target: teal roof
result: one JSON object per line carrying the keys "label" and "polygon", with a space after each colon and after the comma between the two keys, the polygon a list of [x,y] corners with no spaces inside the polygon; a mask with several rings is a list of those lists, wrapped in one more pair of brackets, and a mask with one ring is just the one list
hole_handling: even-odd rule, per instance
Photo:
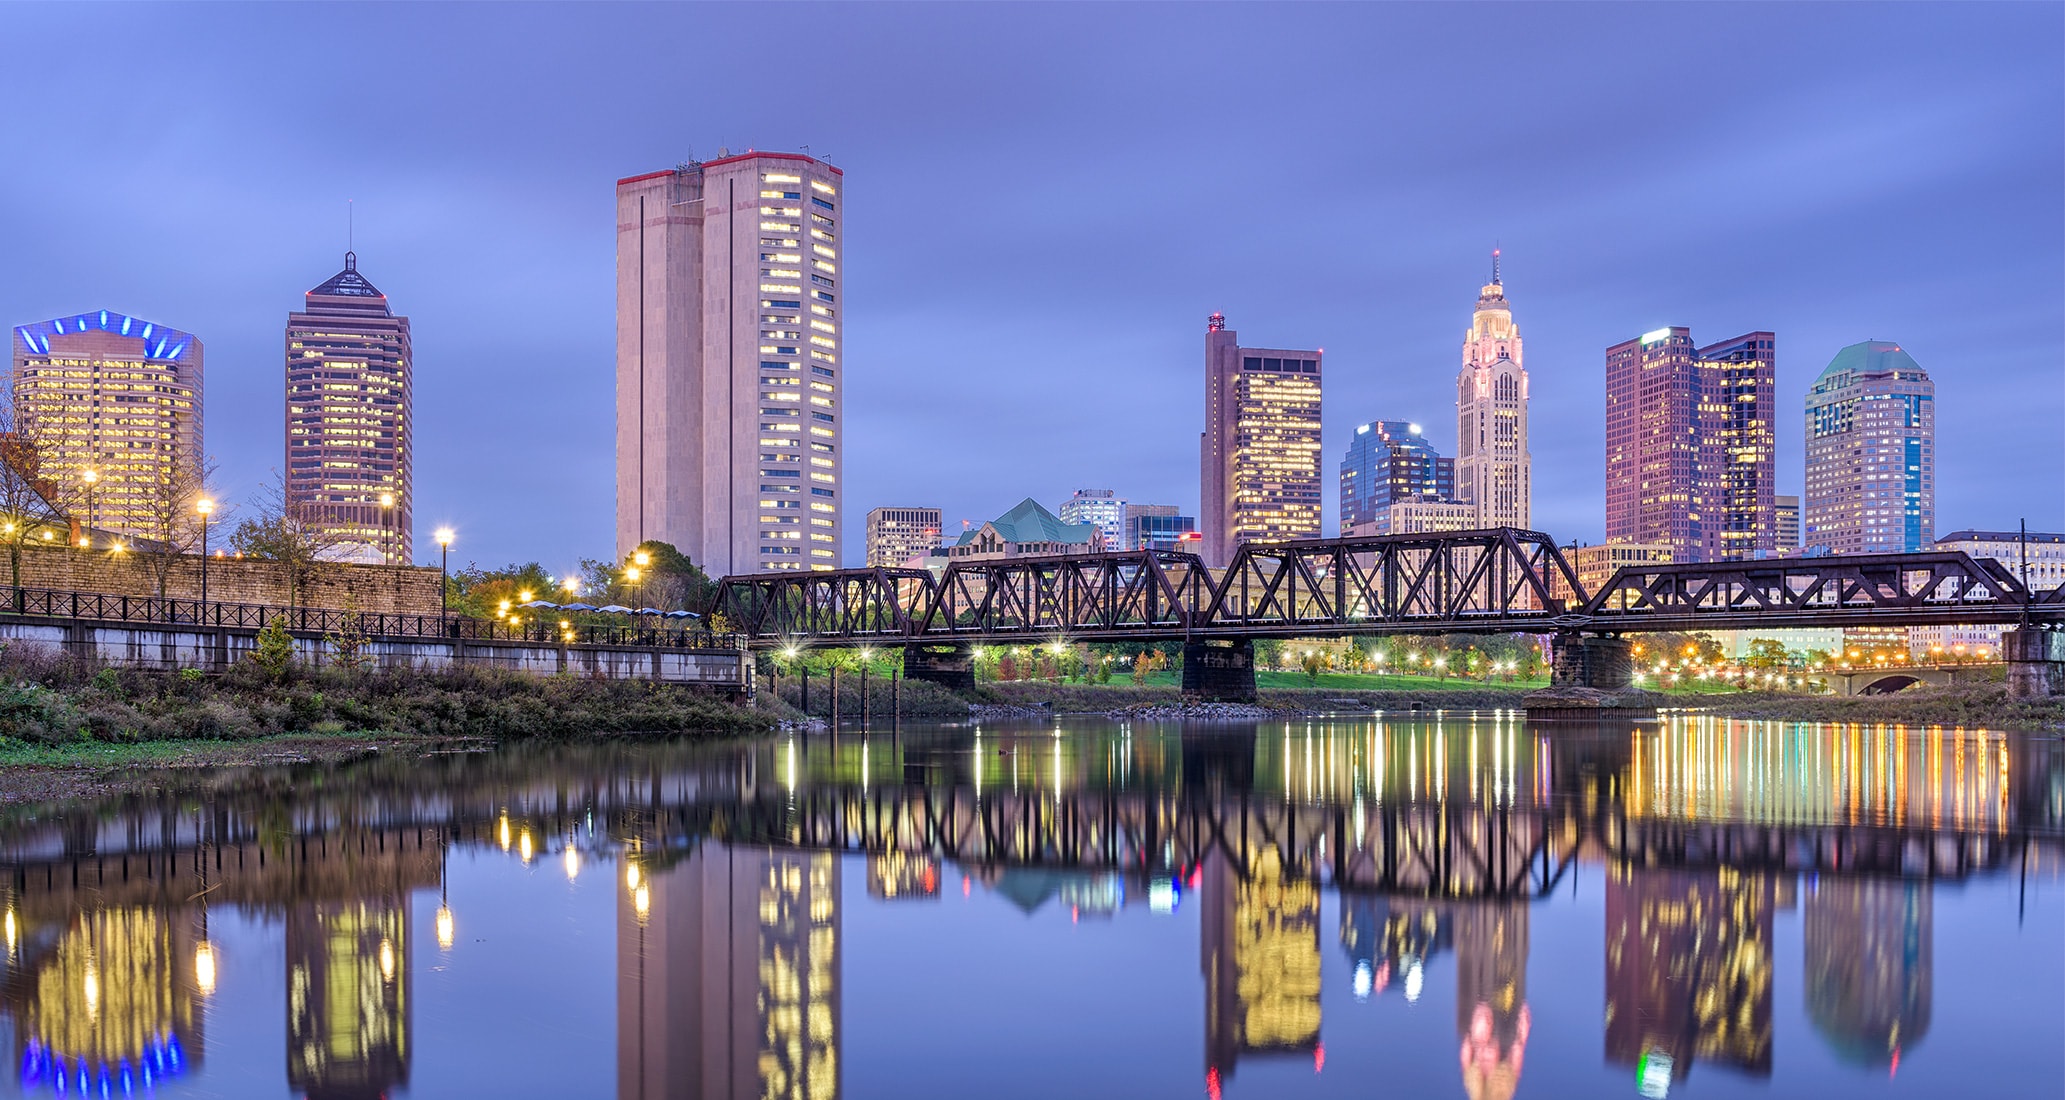
{"label": "teal roof", "polygon": [[[1026,498],[1010,510],[990,522],[987,526],[994,527],[1005,541],[1013,543],[1049,542],[1086,544],[1091,541],[1097,529],[1095,524],[1069,524],[1031,498]],[[962,533],[956,545],[966,545],[980,533],[978,529]]]}
{"label": "teal roof", "polygon": [[1844,375],[1887,373],[1898,369],[1925,373],[1918,363],[1896,343],[1884,341],[1868,341],[1848,346],[1840,350],[1816,379],[1816,386]]}

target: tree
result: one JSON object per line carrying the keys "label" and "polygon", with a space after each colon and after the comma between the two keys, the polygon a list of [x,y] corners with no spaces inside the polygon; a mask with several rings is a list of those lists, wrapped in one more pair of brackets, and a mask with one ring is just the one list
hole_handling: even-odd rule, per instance
{"label": "tree", "polygon": [[20,588],[23,547],[34,541],[55,542],[60,535],[69,539],[69,527],[58,482],[44,474],[45,431],[33,415],[16,412],[10,403],[0,402],[0,537],[8,547],[12,586]]}
{"label": "tree", "polygon": [[136,515],[140,536],[133,548],[150,574],[156,594],[161,599],[168,595],[169,577],[178,561],[200,550],[201,522],[194,504],[207,494],[207,485],[215,473],[215,463],[204,456],[188,456],[185,444],[175,438],[168,452],[168,464],[133,480],[138,487]]}
{"label": "tree", "polygon": [[715,604],[717,583],[672,544],[660,540],[646,540],[614,564],[594,559],[583,560],[582,571],[587,587],[606,603],[671,610],[686,610],[707,616]]}
{"label": "tree", "polygon": [[313,506],[293,503],[288,496],[285,476],[275,470],[275,482],[262,489],[256,501],[256,517],[242,521],[230,534],[230,546],[238,555],[275,564],[287,593],[289,606],[298,606],[307,585],[312,581],[323,563],[346,541],[325,525],[323,515]]}
{"label": "tree", "polygon": [[1745,662],[1751,668],[1766,670],[1781,668],[1787,665],[1789,655],[1783,642],[1774,639],[1754,638],[1748,645]]}
{"label": "tree", "polygon": [[355,595],[347,593],[342,602],[341,624],[338,629],[329,633],[327,639],[332,651],[335,665],[351,673],[357,673],[365,668],[370,656],[367,652],[371,639],[368,633]]}
{"label": "tree", "polygon": [[292,664],[294,645],[293,640],[287,629],[285,615],[275,614],[257,636],[251,658],[267,675],[276,680],[284,678]]}

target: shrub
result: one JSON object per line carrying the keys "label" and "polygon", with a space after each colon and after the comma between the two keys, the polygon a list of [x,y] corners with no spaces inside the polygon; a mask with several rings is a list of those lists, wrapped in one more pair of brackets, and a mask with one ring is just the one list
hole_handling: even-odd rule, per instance
{"label": "shrub", "polygon": [[285,677],[292,665],[294,648],[293,640],[287,629],[284,615],[275,615],[257,635],[255,647],[251,655],[252,661],[272,679],[279,680]]}

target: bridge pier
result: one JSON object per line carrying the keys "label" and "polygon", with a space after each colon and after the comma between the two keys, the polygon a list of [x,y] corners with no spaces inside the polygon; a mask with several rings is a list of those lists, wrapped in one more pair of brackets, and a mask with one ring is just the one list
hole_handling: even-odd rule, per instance
{"label": "bridge pier", "polygon": [[1255,675],[1252,641],[1246,638],[1199,641],[1187,641],[1184,646],[1181,680],[1183,696],[1206,701],[1252,703],[1258,699]]}
{"label": "bridge pier", "polygon": [[906,680],[920,680],[938,684],[956,693],[970,693],[976,688],[973,646],[967,643],[920,645],[905,645],[903,656],[903,675]]}
{"label": "bridge pier", "polygon": [[2065,695],[2065,631],[2024,626],[2003,633],[2001,649],[2005,661],[2008,694],[2011,699],[2024,700],[2046,699]]}
{"label": "bridge pier", "polygon": [[1590,636],[1565,631],[1554,636],[1551,685],[1555,687],[1582,687],[1619,692],[1632,684],[1633,665],[1630,644],[1625,638]]}

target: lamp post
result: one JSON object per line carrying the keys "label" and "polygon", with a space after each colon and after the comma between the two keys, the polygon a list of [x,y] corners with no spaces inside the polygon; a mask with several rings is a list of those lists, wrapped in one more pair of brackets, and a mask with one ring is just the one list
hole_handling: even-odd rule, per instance
{"label": "lamp post", "polygon": [[446,624],[448,617],[448,571],[449,547],[453,538],[453,532],[449,527],[436,529],[434,537],[441,550],[440,622],[442,627]]}
{"label": "lamp post", "polygon": [[86,530],[81,537],[80,544],[82,548],[90,546],[92,533],[96,525],[96,488],[99,477],[97,470],[88,468],[81,475],[86,487],[89,517]]}
{"label": "lamp post", "polygon": [[385,555],[386,563],[391,565],[398,564],[398,541],[394,511],[396,500],[394,493],[381,493],[379,502],[382,512],[382,526],[387,544]]}
{"label": "lamp post", "polygon": [[215,502],[207,497],[203,497],[196,501],[195,507],[201,522],[201,570],[200,605],[197,609],[197,619],[205,616],[208,597],[208,551],[209,519],[215,507]]}

